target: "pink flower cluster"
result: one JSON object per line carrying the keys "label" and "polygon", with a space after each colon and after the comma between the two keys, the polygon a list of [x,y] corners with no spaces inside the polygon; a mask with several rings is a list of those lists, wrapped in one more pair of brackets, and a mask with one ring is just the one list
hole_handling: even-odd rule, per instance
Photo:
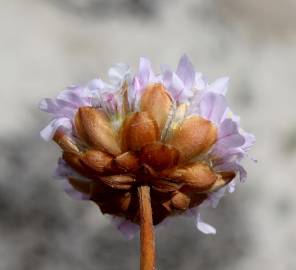
{"label": "pink flower cluster", "polygon": [[[117,64],[110,68],[108,74],[110,79],[108,83],[98,78],[93,80],[84,86],[72,86],[63,91],[54,99],[45,99],[40,102],[40,109],[53,115],[53,119],[41,132],[41,137],[47,141],[51,140],[57,130],[62,130],[75,141],[74,117],[79,107],[88,106],[102,108],[110,118],[114,129],[118,129],[123,120],[121,116],[123,105],[122,89],[125,85],[128,90],[128,102],[133,111],[139,110],[139,101],[147,85],[154,83],[161,83],[170,94],[174,103],[170,120],[167,126],[168,129],[173,125],[192,115],[197,115],[209,120],[214,123],[218,130],[217,141],[203,158],[209,160],[213,169],[218,172],[229,171],[234,171],[241,182],[246,178],[247,174],[241,163],[247,152],[255,142],[255,137],[251,134],[244,131],[240,126],[240,118],[229,109],[225,96],[228,86],[229,78],[223,77],[209,84],[201,73],[197,72],[186,55],[181,57],[175,72],[166,66],[161,66],[161,74],[155,74],[148,59],[141,57],[138,72],[133,76],[128,65],[121,63]],[[234,179],[226,186],[212,193],[207,200],[195,209],[188,210],[187,215],[196,215],[196,224],[198,229],[205,233],[215,233],[215,229],[201,220],[200,213],[202,208],[208,206],[216,206],[227,190],[233,193],[237,179]],[[63,180],[66,192],[76,198],[89,199],[74,189],[68,182],[67,177],[78,174],[66,164],[63,159],[59,159],[58,166],[54,176]],[[130,238],[139,226],[115,216],[113,219],[120,230]],[[178,109],[183,104],[184,108],[180,114]]]}

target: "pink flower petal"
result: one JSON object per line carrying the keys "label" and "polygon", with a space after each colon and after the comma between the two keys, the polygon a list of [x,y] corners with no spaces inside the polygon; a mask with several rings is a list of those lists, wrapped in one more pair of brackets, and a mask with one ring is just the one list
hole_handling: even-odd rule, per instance
{"label": "pink flower petal", "polygon": [[57,105],[52,99],[46,98],[44,99],[42,99],[39,103],[39,109],[46,112],[50,113],[54,113],[59,109]]}
{"label": "pink flower petal", "polygon": [[139,71],[136,77],[137,77],[137,79],[141,89],[145,87],[148,83],[154,81],[155,77],[154,73],[152,69],[150,60],[146,58],[142,57],[140,59],[139,67]]}
{"label": "pink flower petal", "polygon": [[219,128],[218,140],[215,146],[217,147],[232,148],[241,146],[245,143],[245,139],[244,136],[239,133],[239,129],[237,123],[230,119],[225,119],[221,124]]}
{"label": "pink flower petal", "polygon": [[222,95],[217,94],[210,92],[206,92],[203,96],[200,103],[200,110],[201,116],[219,125],[225,112],[227,108],[227,103],[225,97]]}
{"label": "pink flower petal", "polygon": [[57,129],[61,127],[67,130],[71,130],[72,128],[72,124],[70,119],[66,118],[59,118],[51,121],[49,125],[43,129],[40,133],[40,135],[44,140],[49,141],[52,139]]}
{"label": "pink flower petal", "polygon": [[226,94],[229,82],[229,78],[227,77],[222,77],[216,80],[208,86],[207,90],[211,92],[219,94],[224,95]]}
{"label": "pink flower petal", "polygon": [[59,157],[58,163],[53,176],[56,178],[63,178],[75,175],[77,174],[65,161],[64,159],[60,158]]}
{"label": "pink flower petal", "polygon": [[139,231],[140,227],[139,225],[132,223],[129,221],[125,219],[120,217],[112,216],[111,222],[113,223],[126,239],[129,240],[133,239],[136,233]]}
{"label": "pink flower petal", "polygon": [[90,199],[89,196],[80,192],[79,192],[73,188],[73,186],[69,183],[68,179],[64,179],[62,182],[63,184],[63,188],[65,192],[66,193],[72,198],[78,200],[88,200]]}
{"label": "pink flower petal", "polygon": [[244,145],[241,147],[246,151],[247,151],[255,144],[256,140],[255,136],[253,134],[245,132],[244,130],[243,133],[243,134],[245,141]]}
{"label": "pink flower petal", "polygon": [[195,70],[187,55],[184,54],[181,58],[178,65],[176,73],[178,76],[183,82],[185,88],[191,90],[192,87],[195,80]]}
{"label": "pink flower petal", "polygon": [[117,63],[109,69],[108,73],[110,80],[111,84],[115,85],[119,85],[124,81],[126,80],[130,73],[130,68],[127,64],[123,63]]}

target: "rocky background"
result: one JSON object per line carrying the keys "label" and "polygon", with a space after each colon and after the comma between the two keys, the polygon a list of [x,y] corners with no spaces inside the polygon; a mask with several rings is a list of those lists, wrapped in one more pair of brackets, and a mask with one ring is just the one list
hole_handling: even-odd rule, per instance
{"label": "rocky background", "polygon": [[10,0],[0,2],[0,89],[1,93],[0,124],[0,270],[7,270],[97,270],[138,269],[138,259],[139,237],[127,242],[92,203],[80,202],[67,197],[51,177],[59,152],[56,146],[42,142],[38,133],[49,120],[48,116],[38,111],[37,104],[42,97],[53,97],[68,84],[87,82],[98,75],[106,76],[107,67],[118,61],[130,63],[135,70],[140,55],[150,57],[157,69],[161,62],[176,66],[179,57],[185,52],[191,57],[196,67],[212,80],[220,76],[230,75],[231,81],[228,99],[234,111],[241,115],[243,127],[257,136],[257,144],[251,154],[260,161],[256,164],[245,162],[249,172],[249,181],[240,186],[235,194],[226,196],[218,207],[205,213],[206,220],[218,229],[217,236],[206,236],[197,231],[193,220],[182,218],[175,219],[171,225],[157,229],[158,269],[248,270],[253,269],[296,270],[296,186],[295,182],[296,156],[296,63],[296,2],[292,0],[277,1],[273,0],[174,0]]}

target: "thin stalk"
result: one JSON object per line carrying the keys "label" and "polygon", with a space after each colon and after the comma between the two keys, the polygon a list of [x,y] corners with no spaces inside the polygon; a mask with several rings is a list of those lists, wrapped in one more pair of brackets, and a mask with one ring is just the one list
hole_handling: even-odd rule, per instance
{"label": "thin stalk", "polygon": [[154,228],[153,223],[151,203],[150,194],[150,187],[145,185],[138,188],[138,193],[140,209],[140,223],[141,221],[140,228],[141,232],[140,233],[141,247],[140,270],[155,270],[155,247]]}

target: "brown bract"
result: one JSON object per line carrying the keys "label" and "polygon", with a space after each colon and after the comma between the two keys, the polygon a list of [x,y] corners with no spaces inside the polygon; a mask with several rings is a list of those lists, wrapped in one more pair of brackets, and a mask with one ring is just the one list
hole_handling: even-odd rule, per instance
{"label": "brown bract", "polygon": [[209,121],[198,116],[192,116],[192,117],[185,119],[176,129],[172,136],[167,143],[172,145],[176,147],[179,151],[181,156],[181,161],[186,161],[205,152],[215,143],[217,136],[217,130],[215,126]]}
{"label": "brown bract", "polygon": [[156,120],[151,117],[147,112],[136,112],[126,117],[126,118],[122,125],[120,132],[122,150],[127,151],[129,150],[134,151],[139,151],[144,146],[150,143],[152,143],[158,140],[160,135],[158,126]]}
{"label": "brown bract", "polygon": [[[124,217],[132,222],[139,224],[140,220],[139,214],[138,187],[144,185],[150,187],[153,223],[158,224],[168,216],[178,214],[197,206],[207,198],[207,194],[222,187],[231,181],[236,176],[233,171],[218,173],[213,170],[207,161],[202,161],[200,157],[212,147],[217,138],[217,130],[214,124],[209,121],[198,116],[193,116],[183,119],[168,119],[174,102],[162,84],[149,85],[143,94],[140,103],[140,111],[130,112],[127,100],[128,85],[124,84],[123,99],[123,106],[124,118],[121,126],[118,130],[114,129],[111,121],[102,109],[91,107],[80,107],[74,119],[76,134],[71,138],[59,130],[53,138],[63,150],[63,160],[77,172],[78,176],[69,177],[69,183],[78,191],[85,194],[98,205],[103,213]],[[176,112],[187,110],[182,103]],[[161,134],[165,131],[169,135],[162,139]]]}
{"label": "brown bract", "polygon": [[177,165],[178,164],[179,156],[179,152],[176,148],[171,145],[164,144],[159,142],[156,142],[151,144],[147,144],[141,148],[140,155],[140,159],[142,164],[146,164],[150,166],[156,170],[161,171],[165,169],[170,168]]}
{"label": "brown bract", "polygon": [[218,179],[217,176],[211,169],[207,164],[197,162],[188,165],[177,168],[174,170],[170,170],[168,176],[171,179],[175,179],[185,184],[185,186],[186,186],[193,191],[200,192],[208,190],[216,181]]}
{"label": "brown bract", "polygon": [[104,111],[89,107],[80,107],[75,117],[75,125],[77,134],[79,138],[89,144],[89,146],[95,149],[100,150],[113,155],[119,155],[121,152],[118,142],[117,137],[107,116]]}
{"label": "brown bract", "polygon": [[148,112],[153,119],[155,119],[158,125],[160,130],[162,130],[163,129],[165,125],[170,111],[172,106],[172,100],[170,96],[166,90],[165,89],[163,85],[158,83],[159,84],[155,84],[148,86],[141,99],[141,111],[146,112]]}
{"label": "brown bract", "polygon": [[86,150],[85,153],[80,156],[80,160],[87,166],[91,168],[95,171],[99,173],[110,172],[112,171],[113,158],[109,155],[108,154],[101,151],[95,150]]}

